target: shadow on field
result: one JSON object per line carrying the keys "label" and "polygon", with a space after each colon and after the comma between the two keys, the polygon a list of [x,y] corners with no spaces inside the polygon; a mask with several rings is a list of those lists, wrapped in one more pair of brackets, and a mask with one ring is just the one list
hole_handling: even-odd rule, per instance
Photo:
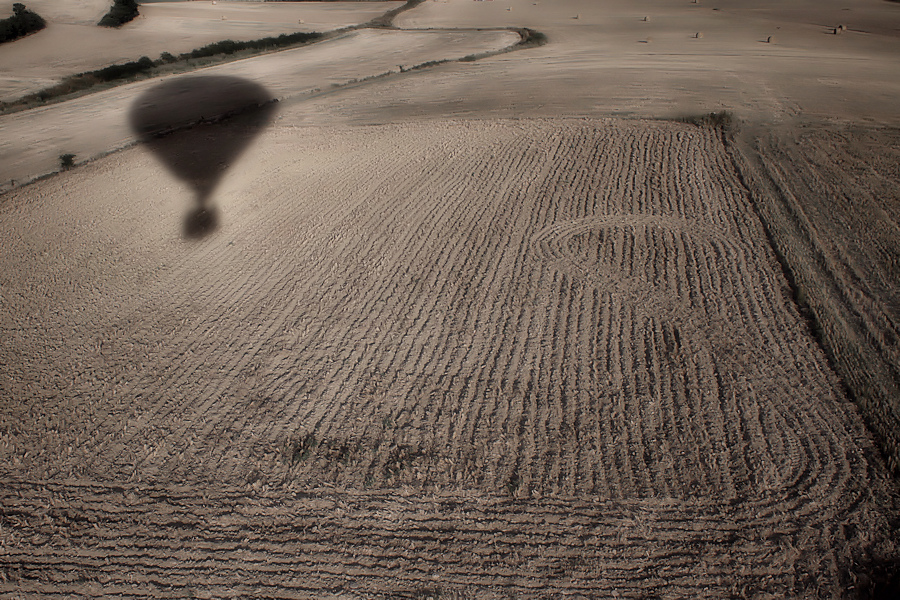
{"label": "shadow on field", "polygon": [[854,561],[852,565],[839,569],[842,582],[847,593],[846,598],[856,600],[897,600],[900,589],[900,561],[891,558],[883,559],[868,557],[861,560]]}
{"label": "shadow on field", "polygon": [[209,203],[210,196],[226,170],[269,122],[274,112],[275,102],[262,86],[240,78],[221,76],[178,77],[151,88],[136,100],[130,112],[130,124],[142,143],[151,149],[173,174],[193,188],[197,205],[186,217],[183,232],[186,238],[202,238],[214,231],[218,223],[216,211]]}

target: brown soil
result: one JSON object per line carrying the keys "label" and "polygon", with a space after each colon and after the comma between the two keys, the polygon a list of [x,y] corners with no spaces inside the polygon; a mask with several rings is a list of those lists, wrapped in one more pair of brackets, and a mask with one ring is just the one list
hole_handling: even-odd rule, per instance
{"label": "brown soil", "polygon": [[[3,254],[3,396],[18,399],[3,412],[4,589],[49,597],[68,594],[285,596],[415,594],[434,589],[465,596],[598,595],[705,597],[840,594],[863,559],[894,557],[885,509],[893,489],[856,412],[798,313],[758,218],[719,135],[690,125],[605,121],[492,121],[341,129],[274,129],[219,189],[223,228],[199,243],[178,240],[179,223],[188,194],[137,147],[8,196],[0,218],[8,237]],[[140,176],[115,177],[126,166]]]}
{"label": "brown soil", "polygon": [[[152,83],[142,82],[42,109],[0,117],[3,179],[47,173],[63,151],[96,160],[0,195],[0,597],[345,598],[891,598],[900,585],[900,492],[878,447],[890,449],[896,390],[898,138],[895,6],[859,0],[845,35],[833,36],[811,18],[816,4],[705,4],[452,0],[425,3],[397,19],[400,27],[530,26],[549,34],[550,45],[343,85],[394,68],[508,44],[494,31],[364,31],[324,44],[217,67],[215,74],[254,80],[280,99],[272,126],[261,132],[240,119],[195,127],[166,138],[164,146],[186,154],[254,139],[238,160],[226,166],[207,206],[217,227],[185,240],[195,193],[142,145],[103,155],[132,141],[128,111]],[[717,131],[684,123],[606,118],[694,115],[725,108],[743,121],[737,142]],[[833,20],[841,8],[827,1],[821,14]]]}
{"label": "brown soil", "polygon": [[864,408],[868,423],[878,433],[893,468],[900,468],[900,348],[900,302],[897,295],[900,284],[900,169],[900,130],[854,126],[830,127],[817,126],[789,132],[781,131],[746,136],[755,146],[744,166],[758,186],[757,195],[774,243],[785,258],[797,287],[797,301],[809,311],[815,326],[838,370]]}

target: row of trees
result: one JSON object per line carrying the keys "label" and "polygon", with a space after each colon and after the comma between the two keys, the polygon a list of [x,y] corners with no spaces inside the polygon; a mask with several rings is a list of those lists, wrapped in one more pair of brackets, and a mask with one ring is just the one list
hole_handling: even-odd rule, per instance
{"label": "row of trees", "polygon": [[180,54],[178,59],[182,60],[203,58],[222,54],[228,55],[245,50],[261,50],[272,49],[302,43],[306,43],[321,38],[323,34],[316,32],[297,32],[290,34],[282,34],[276,37],[268,37],[256,40],[244,41],[225,40],[207,45],[187,53]]}
{"label": "row of trees", "polygon": [[45,20],[34,12],[27,10],[24,4],[16,3],[13,6],[14,15],[6,19],[0,20],[0,43],[11,41],[43,29],[46,25]]}

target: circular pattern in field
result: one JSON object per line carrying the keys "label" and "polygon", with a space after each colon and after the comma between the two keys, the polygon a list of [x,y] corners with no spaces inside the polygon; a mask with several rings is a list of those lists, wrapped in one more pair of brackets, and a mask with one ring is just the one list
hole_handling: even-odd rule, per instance
{"label": "circular pattern in field", "polygon": [[735,254],[726,238],[710,228],[687,219],[649,214],[595,216],[554,224],[535,234],[534,246],[542,257],[573,276],[600,290],[629,298],[652,314],[663,310],[690,309],[690,293],[705,295],[709,290],[691,290],[688,282],[676,277],[683,269],[677,267],[680,261],[690,261],[695,249],[706,255],[731,256]]}
{"label": "circular pattern in field", "polygon": [[32,186],[1,207],[0,224],[17,250],[0,253],[5,327],[22,333],[2,339],[1,380],[19,401],[0,412],[0,496],[18,537],[0,556],[13,579],[0,585],[36,594],[85,592],[87,579],[125,587],[132,572],[142,593],[181,593],[190,584],[215,597],[313,596],[321,588],[352,596],[417,595],[428,585],[465,596],[726,597],[734,594],[789,596],[809,583],[839,590],[839,557],[884,530],[865,520],[887,488],[863,427],[789,298],[781,272],[720,139],[714,132],[682,124],[599,121],[483,121],[330,129],[274,127],[262,134],[218,188],[221,227],[198,242],[179,242],[180,206],[160,190],[168,172],[136,148]]}
{"label": "circular pattern in field", "polygon": [[[799,451],[801,445],[816,446],[801,430],[778,442],[792,448],[787,461],[780,462],[769,446],[773,434],[791,431],[779,425],[764,435],[752,434],[743,415],[748,389],[740,389],[744,381],[764,378],[761,366],[766,357],[755,348],[741,343],[748,331],[726,318],[752,297],[728,295],[728,265],[748,264],[743,247],[703,222],[676,216],[641,213],[594,216],[554,223],[535,234],[533,244],[538,257],[601,299],[599,303],[630,324],[630,335],[620,335],[607,354],[596,358],[607,363],[626,361],[620,371],[613,366],[598,388],[603,403],[609,404],[609,428],[601,438],[632,447],[630,458],[606,464],[607,474],[627,483],[638,496],[692,497],[709,499],[753,496],[788,479],[797,485],[800,474],[815,478]],[[783,426],[785,415],[774,405],[771,413]],[[754,435],[758,439],[739,452],[733,452]],[[618,427],[614,425],[618,414],[629,415]],[[610,334],[604,330],[595,332],[602,338]]]}

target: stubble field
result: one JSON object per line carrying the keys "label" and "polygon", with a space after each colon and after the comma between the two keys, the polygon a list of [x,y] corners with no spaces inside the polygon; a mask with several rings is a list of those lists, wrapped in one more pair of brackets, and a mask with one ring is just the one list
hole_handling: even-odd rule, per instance
{"label": "stubble field", "polygon": [[[877,147],[896,148],[888,129],[846,137],[834,122],[786,146],[785,108],[808,102],[781,89],[742,96],[756,124],[774,118],[770,137],[747,125],[741,142],[720,129],[673,121],[603,118],[585,105],[589,51],[552,41],[547,47],[393,76],[312,95],[286,94],[269,129],[254,131],[241,118],[170,134],[168,146],[187,153],[257,135],[239,160],[225,166],[213,197],[220,227],[200,240],[182,237],[192,191],[143,146],[132,146],[3,194],[0,207],[0,597],[427,598],[890,598],[899,575],[897,485],[848,390],[844,356],[866,382],[874,364],[829,346],[846,312],[867,317],[854,345],[890,366],[896,283],[892,230],[896,177],[888,157],[872,164]],[[278,55],[234,64],[275,89],[305,81]],[[352,49],[334,58],[336,70],[355,68],[360,46],[395,47],[414,33],[389,31],[354,36]],[[572,18],[568,1],[555,14],[528,2],[554,28],[574,27],[587,41],[596,6]],[[430,2],[405,14],[400,24],[447,17],[444,5]],[[326,48],[311,48],[306,68],[327,82]],[[549,96],[581,118],[536,115]],[[600,104],[645,93],[613,81]],[[520,77],[552,68],[559,77],[526,90]],[[463,32],[439,34],[463,45],[497,42]],[[649,52],[630,38],[622,47],[626,65]],[[511,17],[499,2],[482,15],[489,26]],[[120,111],[146,84],[111,94]],[[464,27],[474,4],[451,3]],[[79,106],[72,101],[51,108],[60,120]],[[483,82],[455,100],[452,91],[478,77]],[[866,232],[868,243],[853,244],[840,230]],[[704,62],[698,90],[716,88]],[[638,113],[671,107],[649,97]]]}
{"label": "stubble field", "polygon": [[[139,9],[140,16],[120,28],[96,27],[97,23],[107,11],[112,2],[104,0],[31,0],[23,4],[49,21],[47,28],[39,33],[6,45],[0,53],[0,101],[11,101],[52,86],[67,76],[102,68],[109,65],[139,60],[143,55],[155,60],[165,51],[176,55],[226,39],[245,41],[301,31],[325,32],[365,22],[401,5],[401,2],[295,2],[267,3],[224,0],[220,3],[188,1],[182,2],[142,3]],[[0,2],[3,18],[12,13],[12,1]]]}

